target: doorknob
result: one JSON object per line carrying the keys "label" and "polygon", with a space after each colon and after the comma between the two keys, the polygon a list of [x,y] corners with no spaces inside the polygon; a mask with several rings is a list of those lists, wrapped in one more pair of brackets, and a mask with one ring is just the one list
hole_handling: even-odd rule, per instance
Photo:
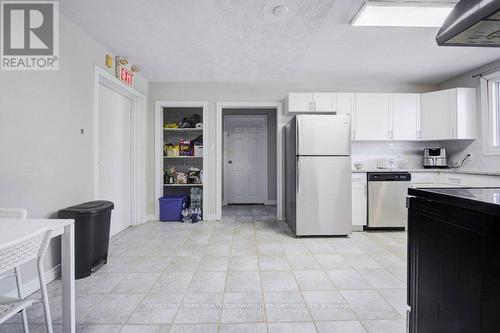
{"label": "doorknob", "polygon": [[231,164],[232,164],[232,160],[229,160],[228,163]]}

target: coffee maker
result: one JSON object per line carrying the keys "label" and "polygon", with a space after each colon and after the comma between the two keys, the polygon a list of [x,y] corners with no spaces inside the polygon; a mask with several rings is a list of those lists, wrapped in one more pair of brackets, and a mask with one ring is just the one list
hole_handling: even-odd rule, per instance
{"label": "coffee maker", "polygon": [[425,148],[424,151],[423,164],[424,168],[447,168],[448,166],[446,154],[446,148]]}

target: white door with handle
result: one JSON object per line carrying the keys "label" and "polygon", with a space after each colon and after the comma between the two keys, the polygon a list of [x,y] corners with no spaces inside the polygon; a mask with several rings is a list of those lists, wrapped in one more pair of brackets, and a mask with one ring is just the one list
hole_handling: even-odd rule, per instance
{"label": "white door with handle", "polygon": [[224,158],[224,175],[225,201],[229,204],[264,204],[267,199],[267,122],[266,116],[225,116],[224,145],[225,149]]}
{"label": "white door with handle", "polygon": [[111,217],[110,234],[111,236],[125,229],[131,225],[131,102],[129,98],[110,88],[100,84],[99,89],[98,114],[98,199],[112,201],[115,207],[112,212]]}

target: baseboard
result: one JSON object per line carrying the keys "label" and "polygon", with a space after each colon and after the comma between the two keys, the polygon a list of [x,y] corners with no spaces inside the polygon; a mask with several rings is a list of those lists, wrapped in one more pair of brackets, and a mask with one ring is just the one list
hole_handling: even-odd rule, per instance
{"label": "baseboard", "polygon": [[353,225],[352,227],[352,231],[355,232],[364,231],[363,228],[363,226],[361,225]]}
{"label": "baseboard", "polygon": [[277,205],[277,200],[266,200],[264,204],[267,205]]}
{"label": "baseboard", "polygon": [[216,214],[205,214],[204,216],[204,220],[209,221],[216,221],[217,219],[217,218]]}
{"label": "baseboard", "polygon": [[[36,292],[40,289],[39,279],[38,275],[29,281],[23,283],[23,291],[25,297],[32,294]],[[57,279],[61,276],[61,266],[60,264],[56,266],[45,272],[46,283],[48,284],[53,281]],[[11,291],[5,296],[9,297],[13,297],[18,298],[17,289]]]}
{"label": "baseboard", "polygon": [[147,215],[146,218],[146,222],[152,221],[156,221],[158,220],[156,216],[157,215],[151,214],[153,215]]}

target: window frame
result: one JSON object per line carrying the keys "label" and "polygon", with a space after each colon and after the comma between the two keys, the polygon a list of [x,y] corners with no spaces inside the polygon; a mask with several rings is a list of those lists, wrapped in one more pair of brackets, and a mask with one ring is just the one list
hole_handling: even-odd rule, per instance
{"label": "window frame", "polygon": [[[482,131],[483,135],[483,151],[484,155],[500,155],[500,71],[495,72],[481,77],[481,87],[482,103],[481,107],[483,116]],[[494,142],[495,132],[496,129],[496,134],[497,142]]]}

